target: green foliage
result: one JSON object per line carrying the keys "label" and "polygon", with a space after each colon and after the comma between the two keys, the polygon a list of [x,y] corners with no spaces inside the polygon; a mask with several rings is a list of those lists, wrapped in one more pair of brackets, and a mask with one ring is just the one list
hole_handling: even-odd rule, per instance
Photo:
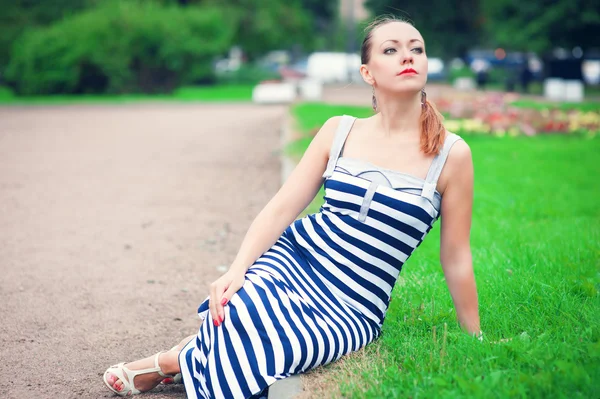
{"label": "green foliage", "polygon": [[301,0],[302,8],[308,13],[312,23],[310,37],[310,43],[304,43],[305,51],[314,50],[344,50],[343,38],[347,33],[340,22],[338,13],[339,7],[339,0],[331,0],[327,1],[317,0]]}
{"label": "green foliage", "polygon": [[597,47],[598,43],[597,39],[600,35],[600,9],[597,2],[588,0],[580,0],[558,1],[549,0],[526,2],[515,0],[481,0],[483,15],[486,21],[482,26],[493,45],[501,46],[513,50],[545,52],[556,46],[591,48]]}
{"label": "green foliage", "polygon": [[57,0],[47,1],[25,0],[0,0],[0,43],[0,72],[8,64],[12,43],[25,31],[32,28],[46,26],[60,19],[99,3],[99,0]]}
{"label": "green foliage", "polygon": [[301,0],[263,0],[259,1],[251,0],[229,0],[225,2],[221,0],[206,0],[203,4],[212,5],[221,9],[230,17],[237,21],[234,43],[240,46],[251,60],[271,50],[287,49],[295,45],[300,44],[310,48],[314,39],[312,34],[310,16],[302,8]]}
{"label": "green foliage", "polygon": [[479,11],[480,0],[458,0],[454,1],[438,0],[415,2],[408,2],[400,0],[367,0],[366,5],[374,15],[391,14],[410,20],[421,33],[425,41],[428,55],[448,58],[462,55],[470,48],[477,43],[477,34],[480,28]]}
{"label": "green foliage", "polygon": [[475,79],[476,75],[474,71],[469,67],[468,66],[464,66],[460,68],[453,68],[449,69],[448,75],[448,79],[452,84],[457,78],[466,77],[470,77],[474,79]]}
{"label": "green foliage", "polygon": [[[488,70],[487,84],[496,84],[503,86],[510,77],[510,72],[504,68],[500,67],[496,67]],[[462,77],[467,77],[476,78],[476,74],[469,66],[464,66],[460,68],[451,68],[448,73],[448,78],[449,82],[453,83],[457,78]]]}
{"label": "green foliage", "polygon": [[264,69],[257,66],[251,63],[247,63],[240,66],[240,68],[234,71],[224,72],[217,74],[217,82],[224,84],[257,84],[263,80],[280,79],[281,75],[277,72]]}
{"label": "green foliage", "polygon": [[[440,228],[439,222],[405,266],[392,293],[392,299],[380,339],[364,348],[364,360],[347,360],[327,366],[331,385],[340,386],[341,397],[368,398],[434,397],[439,398],[498,398],[527,397],[590,398],[599,396],[600,360],[600,265],[600,212],[594,200],[600,191],[600,181],[589,178],[600,173],[597,155],[600,150],[600,138],[586,139],[574,136],[547,136],[504,138],[478,135],[464,137],[471,148],[476,173],[471,241],[474,268],[477,281],[484,341],[480,342],[461,332],[456,322],[456,314],[439,264]],[[320,113],[322,121],[338,113],[351,113],[350,109],[324,110]],[[300,126],[311,126],[317,122],[298,122]]]}
{"label": "green foliage", "polygon": [[556,46],[563,46],[569,48],[580,46],[584,49],[597,47],[597,37],[600,37],[600,10],[596,2],[588,0],[547,0],[528,2],[517,0],[457,0],[449,2],[441,0],[407,3],[400,0],[367,0],[367,5],[375,15],[388,14],[411,18],[426,40],[429,54],[451,57],[463,55],[465,50],[473,47],[484,46],[494,47],[501,46],[508,50],[531,51],[543,54]]}
{"label": "green foliage", "polygon": [[227,50],[231,44],[235,22],[221,10],[209,7],[184,9],[174,6],[162,6],[152,2],[129,1],[125,2],[112,2],[67,18],[49,27],[30,30],[15,44],[6,76],[19,94],[101,92],[117,93],[124,92],[167,92],[181,84],[187,84],[197,81],[214,79],[212,65],[214,58]]}
{"label": "green foliage", "polygon": [[[336,31],[334,24],[338,7],[338,0],[327,1],[313,0],[293,0],[289,1],[271,0],[258,1],[248,0],[191,0],[183,2],[178,0],[152,0],[156,4],[164,7],[177,8],[192,12],[210,5],[220,8],[227,17],[227,25],[235,25],[235,30],[232,44],[239,44],[253,59],[270,50],[295,48],[309,51],[313,49],[327,47],[327,39]],[[26,31],[47,26],[86,10],[106,3],[100,0],[60,0],[44,1],[22,0],[0,0],[0,71],[0,75],[9,62],[12,44]],[[122,0],[122,3],[136,0]]]}
{"label": "green foliage", "polygon": [[303,9],[310,13],[311,17],[319,24],[325,24],[333,20],[337,14],[339,6],[339,0],[331,0],[327,1],[319,0],[301,0],[301,5]]}
{"label": "green foliage", "polygon": [[[339,6],[339,0],[284,0],[187,0],[186,8],[211,5],[227,10],[227,14],[232,16],[239,21],[236,30],[234,43],[242,48],[250,58],[254,59],[271,50],[278,50],[302,47],[302,50],[309,51],[320,45],[323,39],[333,31],[333,25]],[[164,3],[171,4],[181,4],[181,0],[160,0]]]}

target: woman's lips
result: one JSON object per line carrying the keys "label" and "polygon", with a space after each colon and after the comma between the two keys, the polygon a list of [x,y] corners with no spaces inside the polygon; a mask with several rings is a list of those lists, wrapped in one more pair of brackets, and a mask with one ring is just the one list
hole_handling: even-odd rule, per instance
{"label": "woman's lips", "polygon": [[406,74],[417,74],[417,73],[414,69],[410,68],[408,68],[396,75],[398,76]]}

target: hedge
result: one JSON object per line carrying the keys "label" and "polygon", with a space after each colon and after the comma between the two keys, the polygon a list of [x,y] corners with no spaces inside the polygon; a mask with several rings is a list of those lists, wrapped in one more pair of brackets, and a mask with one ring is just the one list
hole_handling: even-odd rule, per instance
{"label": "hedge", "polygon": [[231,17],[215,7],[187,7],[167,6],[149,1],[134,1],[122,2],[112,1],[93,9],[66,18],[52,26],[28,31],[15,42],[5,77],[18,94],[168,92],[177,86],[210,80],[214,80],[213,63],[216,57],[225,53],[231,47],[235,30],[235,22]]}

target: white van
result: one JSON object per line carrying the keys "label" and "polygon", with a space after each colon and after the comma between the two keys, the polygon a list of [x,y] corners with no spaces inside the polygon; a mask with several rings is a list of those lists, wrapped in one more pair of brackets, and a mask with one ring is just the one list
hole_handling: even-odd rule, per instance
{"label": "white van", "polygon": [[308,78],[320,81],[322,83],[359,83],[363,81],[360,75],[359,70],[361,63],[359,54],[328,52],[316,52],[309,55],[307,62],[307,68],[306,72]]}

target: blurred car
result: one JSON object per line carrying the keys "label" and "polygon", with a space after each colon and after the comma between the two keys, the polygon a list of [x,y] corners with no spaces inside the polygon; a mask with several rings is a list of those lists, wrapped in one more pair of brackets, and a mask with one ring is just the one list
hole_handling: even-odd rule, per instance
{"label": "blurred car", "polygon": [[514,71],[522,69],[527,66],[532,75],[532,79],[541,79],[543,72],[543,64],[540,58],[535,53],[509,52],[500,47],[495,49],[475,49],[468,51],[465,60],[466,64],[470,66],[473,71],[481,70],[481,65],[486,65],[485,70],[489,70],[495,68],[501,68]]}
{"label": "blurred car", "polygon": [[290,52],[283,50],[273,50],[275,51],[270,51],[261,57],[257,61],[257,65],[262,68],[266,70],[274,72],[278,71],[281,67],[289,65],[291,58]]}
{"label": "blurred car", "polygon": [[446,72],[444,63],[442,59],[434,57],[430,57],[428,60],[428,80],[446,80]]}
{"label": "blurred car", "polygon": [[336,83],[359,82],[363,81],[360,75],[359,71],[361,63],[360,57],[358,54],[330,52],[316,52],[309,55],[306,68],[306,73],[309,78],[317,80],[323,83]]}

